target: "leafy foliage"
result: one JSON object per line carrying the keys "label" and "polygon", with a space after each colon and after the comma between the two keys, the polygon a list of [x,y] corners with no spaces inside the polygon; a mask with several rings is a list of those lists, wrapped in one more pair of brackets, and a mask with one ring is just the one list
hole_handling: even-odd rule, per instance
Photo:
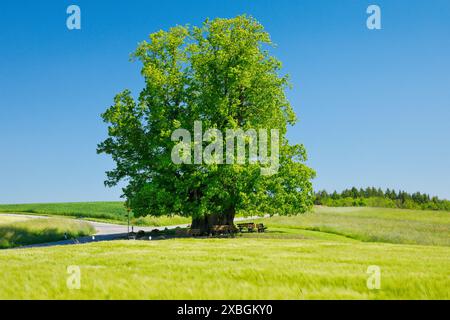
{"label": "leafy foliage", "polygon": [[[295,123],[296,117],[285,95],[285,90],[289,84],[287,76],[280,76],[281,63],[269,54],[267,48],[272,44],[269,35],[255,19],[244,16],[229,19],[206,20],[201,27],[176,26],[167,31],[159,31],[150,35],[150,41],[141,42],[132,56],[143,64],[141,73],[145,80],[145,86],[136,101],[127,89],[116,96],[113,105],[102,116],[108,126],[109,137],[98,146],[98,152],[111,155],[116,164],[115,170],[108,171],[106,185],[113,186],[123,179],[129,183],[123,190],[128,205],[136,216],[151,215],[155,216],[175,214],[197,218],[213,214],[225,214],[233,216],[237,212],[256,214],[268,213],[295,214],[307,211],[313,204],[313,194],[311,180],[316,173],[304,164],[307,155],[303,145],[290,145],[285,137],[287,126]],[[216,128],[223,132],[227,129],[278,129],[280,133],[280,166],[278,172],[271,176],[260,175],[261,164],[249,163],[228,165],[206,164],[174,164],[171,159],[171,151],[176,143],[170,139],[174,129],[183,128],[192,132],[195,120],[202,120],[203,129]]]}

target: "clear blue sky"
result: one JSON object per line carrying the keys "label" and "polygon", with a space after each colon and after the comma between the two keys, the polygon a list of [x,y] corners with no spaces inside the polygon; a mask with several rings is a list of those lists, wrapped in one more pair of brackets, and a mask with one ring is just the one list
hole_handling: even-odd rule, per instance
{"label": "clear blue sky", "polygon": [[[142,86],[138,64],[128,62],[129,53],[152,32],[178,24],[199,24],[207,17],[230,17],[244,13],[252,15],[265,25],[278,47],[271,52],[283,62],[284,72],[291,74],[293,87],[288,94],[301,122],[289,130],[290,140],[305,143],[309,156],[309,164],[318,172],[314,184],[316,189],[340,190],[352,186],[375,186],[425,192],[450,199],[450,0],[420,1],[317,1],[251,1],[247,0],[195,1],[86,1],[82,0],[26,1],[3,0],[0,12],[0,203],[118,200],[121,192],[120,188],[109,189],[103,186],[104,172],[113,165],[110,159],[96,154],[96,144],[106,137],[106,128],[99,116],[111,103],[114,95],[127,87],[136,94]],[[69,31],[66,27],[66,7],[71,4],[80,5],[82,13],[82,31]],[[369,31],[366,27],[366,9],[369,4],[378,4],[382,11],[382,30]]]}

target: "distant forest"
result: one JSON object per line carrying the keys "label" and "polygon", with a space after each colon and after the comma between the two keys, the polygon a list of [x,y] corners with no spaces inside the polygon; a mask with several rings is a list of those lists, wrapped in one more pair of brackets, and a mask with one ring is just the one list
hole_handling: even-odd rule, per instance
{"label": "distant forest", "polygon": [[343,206],[361,206],[380,207],[427,210],[441,210],[450,211],[450,201],[442,199],[418,192],[410,194],[404,191],[398,191],[387,189],[384,191],[380,188],[369,187],[365,189],[352,187],[354,188],[344,190],[340,193],[336,192],[330,193],[324,190],[315,193],[315,204],[334,207]]}

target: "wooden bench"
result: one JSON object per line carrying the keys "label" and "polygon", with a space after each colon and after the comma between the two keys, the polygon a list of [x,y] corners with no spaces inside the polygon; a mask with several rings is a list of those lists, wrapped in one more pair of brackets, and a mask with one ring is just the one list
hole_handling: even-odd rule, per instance
{"label": "wooden bench", "polygon": [[266,232],[264,231],[268,228],[262,223],[258,223],[257,225],[257,229],[259,233],[264,232]]}
{"label": "wooden bench", "polygon": [[252,223],[240,223],[236,225],[241,233],[244,229],[247,229],[248,232],[253,232],[256,228],[256,227],[255,223],[251,222]]}
{"label": "wooden bench", "polygon": [[260,223],[256,224],[252,222],[248,223],[241,223],[237,224],[238,227],[240,232],[241,232],[245,229],[247,229],[248,232],[255,232],[253,231],[262,232],[266,232],[264,231],[268,228],[262,223]]}

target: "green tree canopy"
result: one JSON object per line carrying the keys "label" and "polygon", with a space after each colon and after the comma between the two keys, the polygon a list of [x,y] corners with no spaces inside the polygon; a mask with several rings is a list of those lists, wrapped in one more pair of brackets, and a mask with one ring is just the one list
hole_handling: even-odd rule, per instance
{"label": "green tree canopy", "polygon": [[[306,153],[304,145],[290,145],[285,137],[287,126],[296,123],[296,116],[285,95],[285,91],[289,84],[287,77],[280,75],[281,63],[268,53],[272,44],[269,35],[255,19],[243,16],[230,19],[206,20],[201,27],[176,26],[167,31],[159,31],[150,35],[150,41],[141,42],[132,56],[143,64],[141,73],[145,80],[145,86],[136,100],[127,89],[116,96],[113,104],[102,116],[108,127],[109,137],[98,146],[98,152],[111,155],[116,164],[115,168],[107,173],[106,185],[113,186],[123,179],[129,183],[123,190],[128,205],[137,216],[150,215],[154,216],[175,214],[193,217],[193,224],[205,229],[212,224],[231,224],[236,213],[253,214],[299,214],[309,209],[314,201],[311,180],[316,173],[305,165]],[[274,175],[263,175],[260,169],[265,165],[259,162],[251,163],[248,159],[242,164],[177,164],[172,161],[171,152],[177,142],[170,139],[173,131],[181,127],[193,133],[194,121],[201,121],[203,132],[213,127],[223,132],[228,129],[279,130],[279,169]],[[192,143],[192,149],[199,147]]]}

